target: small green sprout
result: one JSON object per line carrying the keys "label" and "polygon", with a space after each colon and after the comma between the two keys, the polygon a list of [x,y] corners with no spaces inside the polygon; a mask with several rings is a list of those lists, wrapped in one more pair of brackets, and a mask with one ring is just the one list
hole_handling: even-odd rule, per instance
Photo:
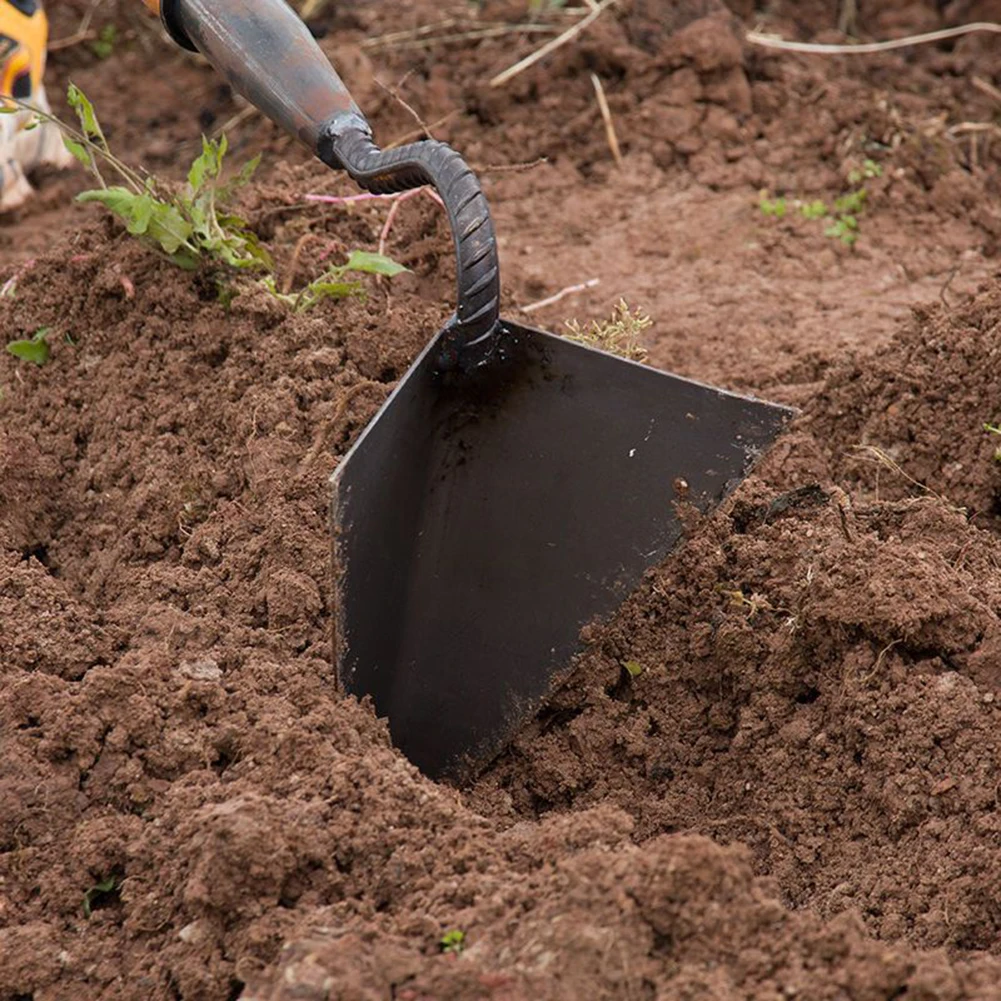
{"label": "small green sprout", "polygon": [[821,200],[815,200],[810,202],[802,204],[799,209],[801,216],[806,219],[813,220],[824,218],[828,213],[828,208],[825,202]]}
{"label": "small green sprout", "polygon": [[89,47],[96,57],[102,60],[109,58],[113,53],[118,40],[118,32],[116,27],[112,24],[108,24],[103,27],[98,34],[96,39],[91,42]]}
{"label": "small green sprout", "polygon": [[853,246],[858,238],[858,218],[853,215],[845,215],[836,219],[824,229],[824,235],[829,237],[839,239],[845,246]]}
{"label": "small green sprout", "polygon": [[787,203],[785,197],[769,198],[767,192],[762,191],[759,196],[758,207],[760,212],[767,217],[782,218],[786,215],[787,207]]}
{"label": "small green sprout", "polygon": [[38,366],[43,366],[49,361],[51,352],[47,337],[51,332],[51,327],[42,326],[28,339],[22,339],[9,342],[6,347],[9,353],[20,360],[33,363]]}
{"label": "small green sprout", "polygon": [[643,673],[644,669],[642,664],[635,660],[630,660],[623,662],[623,666],[630,676],[633,678],[639,677]]}
{"label": "small green sprout", "polygon": [[102,880],[87,890],[84,896],[82,905],[85,917],[89,919],[95,906],[102,901],[104,897],[113,893],[118,886],[116,877],[112,875]]}
{"label": "small green sprout", "polygon": [[[839,240],[845,245],[851,247],[856,243],[859,235],[859,220],[864,212],[868,196],[865,182],[882,175],[882,166],[870,159],[866,159],[861,167],[850,171],[846,177],[851,189],[835,199],[831,208],[821,199],[797,204],[799,213],[806,220],[821,220],[825,222],[824,235]],[[769,199],[767,191],[761,191],[758,206],[763,215],[779,218],[785,217],[787,209],[786,198]]]}
{"label": "small green sprout", "polygon": [[848,215],[860,215],[864,210],[867,197],[867,193],[864,187],[856,190],[849,192],[835,200],[834,207],[835,214],[839,216]]}
{"label": "small green sprout", "polygon": [[345,297],[364,294],[364,288],[361,283],[345,276],[354,273],[372,274],[393,277],[409,270],[385,255],[359,250],[353,250],[344,264],[332,267],[297,293],[286,293],[279,291],[274,277],[270,275],[261,280],[264,287],[276,298],[290,306],[296,312],[303,312],[312,308],[324,299]]}
{"label": "small green sprout", "polygon": [[465,940],[466,936],[463,930],[453,929],[446,932],[440,940],[439,945],[441,952],[457,954],[462,952],[465,947]]}
{"label": "small green sprout", "polygon": [[848,184],[854,187],[862,183],[863,181],[880,177],[883,172],[881,165],[869,158],[865,159],[861,168],[856,168],[849,171],[847,178]]}

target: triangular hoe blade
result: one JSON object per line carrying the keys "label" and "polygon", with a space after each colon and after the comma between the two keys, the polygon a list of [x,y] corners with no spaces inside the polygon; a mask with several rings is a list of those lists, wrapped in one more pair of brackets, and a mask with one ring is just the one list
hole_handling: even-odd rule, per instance
{"label": "triangular hoe blade", "polygon": [[378,716],[387,717],[394,742],[426,774],[460,780],[497,754],[566,674],[583,626],[612,612],[635,587],[646,570],[663,559],[682,534],[674,503],[682,499],[707,512],[737,485],[790,419],[791,410],[700,385],[530,328],[506,324],[506,355],[468,377],[435,372],[438,338],[425,350],[340,465],[332,480],[337,619],[335,652],[340,683],[349,694],[372,697]]}

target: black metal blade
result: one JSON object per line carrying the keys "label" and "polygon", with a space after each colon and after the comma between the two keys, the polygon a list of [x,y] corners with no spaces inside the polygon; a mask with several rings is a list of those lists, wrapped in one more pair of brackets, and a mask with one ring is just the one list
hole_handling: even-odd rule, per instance
{"label": "black metal blade", "polygon": [[537,330],[506,324],[510,348],[505,357],[468,376],[435,372],[437,339],[426,349],[341,464],[333,478],[334,555],[337,584],[337,656],[340,681],[347,692],[373,698],[377,714],[387,717],[395,744],[429,776],[461,778],[493,757],[526,719],[537,711],[578,650],[581,627],[612,612],[638,583],[644,572],[672,550],[681,533],[674,502],[682,498],[705,511],[716,505],[743,477],[792,416],[788,409],[724,392],[626,361]]}

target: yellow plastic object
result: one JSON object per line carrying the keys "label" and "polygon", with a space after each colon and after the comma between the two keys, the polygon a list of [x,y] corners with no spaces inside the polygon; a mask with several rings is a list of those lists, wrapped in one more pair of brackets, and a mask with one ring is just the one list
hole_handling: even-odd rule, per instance
{"label": "yellow plastic object", "polygon": [[73,161],[64,147],[58,126],[48,121],[40,121],[32,108],[45,113],[49,111],[43,81],[46,59],[48,22],[40,0],[0,0],[0,104],[8,103],[3,98],[13,98],[29,106],[0,116],[0,210],[9,210],[22,204],[33,192],[26,174],[41,164],[64,167]]}
{"label": "yellow plastic object", "polygon": [[45,66],[48,31],[47,18],[39,0],[0,0],[0,96],[13,96],[26,101],[41,88]]}

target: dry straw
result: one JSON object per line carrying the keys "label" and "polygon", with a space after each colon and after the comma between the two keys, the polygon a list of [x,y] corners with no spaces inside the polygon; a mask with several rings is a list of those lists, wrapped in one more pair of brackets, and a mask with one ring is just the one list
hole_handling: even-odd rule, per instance
{"label": "dry straw", "polygon": [[762,47],[786,51],[810,54],[845,55],[856,55],[871,54],[936,42],[978,32],[996,33],[1001,34],[1001,24],[990,22],[976,22],[960,26],[879,42],[851,44],[843,44],[813,43],[790,41],[756,31],[748,32],[745,37],[748,42]]}

